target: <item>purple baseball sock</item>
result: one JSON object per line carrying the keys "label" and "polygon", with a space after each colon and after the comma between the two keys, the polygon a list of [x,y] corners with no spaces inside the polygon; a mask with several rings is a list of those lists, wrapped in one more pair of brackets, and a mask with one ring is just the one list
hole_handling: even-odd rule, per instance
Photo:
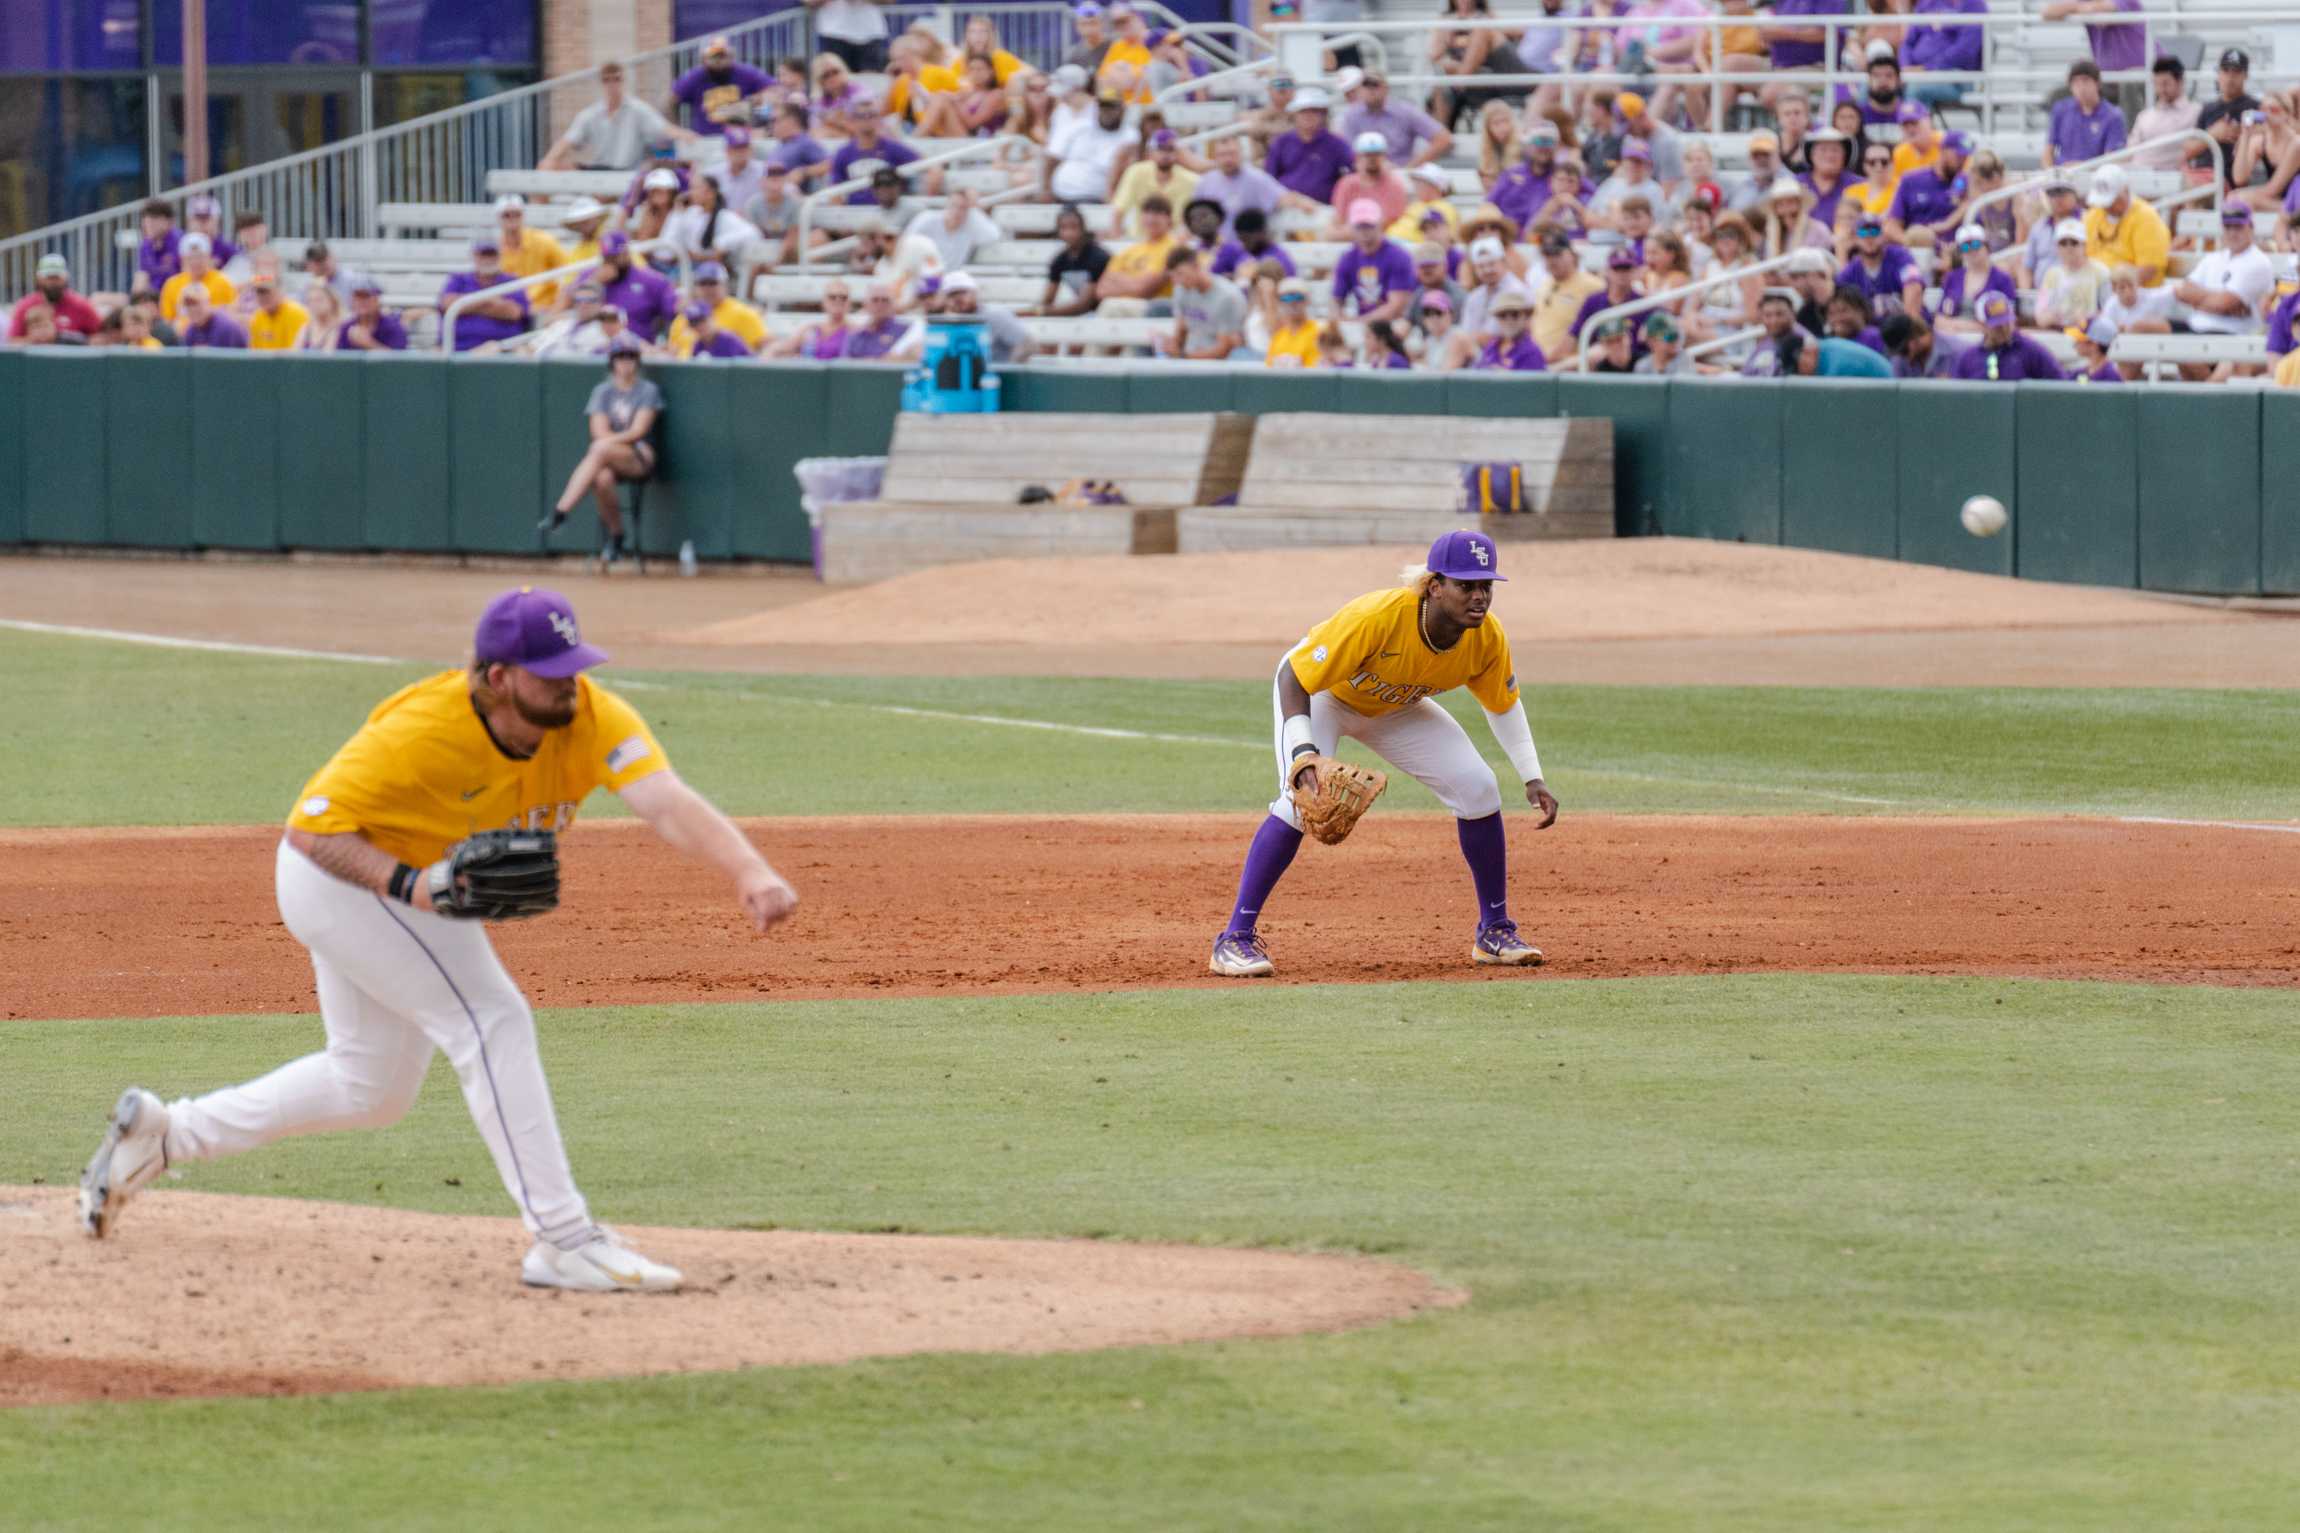
{"label": "purple baseball sock", "polygon": [[1225,932],[1250,933],[1255,930],[1257,919],[1274,887],[1290,865],[1301,844],[1303,833],[1274,815],[1266,817],[1252,841],[1240,880],[1236,905]]}
{"label": "purple baseball sock", "polygon": [[1473,876],[1479,909],[1480,930],[1496,921],[1507,920],[1506,842],[1502,814],[1497,812],[1484,818],[1457,820],[1457,831],[1462,851]]}

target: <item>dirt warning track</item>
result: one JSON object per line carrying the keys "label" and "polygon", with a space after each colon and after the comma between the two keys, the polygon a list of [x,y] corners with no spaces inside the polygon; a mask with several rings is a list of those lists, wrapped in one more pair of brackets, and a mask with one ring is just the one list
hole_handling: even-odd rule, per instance
{"label": "dirt warning track", "polygon": [[[1543,976],[1589,977],[1769,970],[1959,973],[2257,985],[2300,984],[2300,843],[2290,836],[2227,828],[2073,821],[1568,816],[1551,832],[1512,834],[1512,911],[1551,958]],[[539,1005],[1097,990],[1218,983],[1204,973],[1206,951],[1226,915],[1252,816],[756,820],[747,828],[803,893],[800,917],[768,939],[751,935],[716,879],[625,822],[582,826],[566,839],[567,901],[553,917],[495,929],[508,964]],[[307,955],[279,925],[271,891],[273,828],[0,831],[10,895],[0,906],[0,1015],[16,1019],[312,1011]],[[1286,983],[1532,977],[1468,967],[1471,900],[1450,824],[1440,816],[1373,816],[1344,848],[1306,847],[1263,923]]]}

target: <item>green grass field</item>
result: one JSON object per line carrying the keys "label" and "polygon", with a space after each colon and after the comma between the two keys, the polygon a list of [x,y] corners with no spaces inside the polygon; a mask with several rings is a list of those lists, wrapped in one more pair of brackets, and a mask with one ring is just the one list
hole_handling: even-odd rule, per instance
{"label": "green grass field", "polygon": [[[0,1466],[13,1528],[217,1526],[556,1529],[570,1513],[650,1527],[781,1527],[1942,1528],[2287,1526],[2300,1506],[2300,1227],[2300,1117],[2288,996],[2162,988],[1795,977],[1545,985],[1520,997],[1455,985],[581,1011],[546,1017],[546,1053],[576,1162],[601,1210],[628,1221],[1087,1235],[1375,1250],[1471,1288],[1470,1307],[1352,1335],[1024,1360],[947,1357],[720,1377],[358,1397],[23,1410],[0,1414]],[[187,1089],[252,1073],[317,1037],[308,1019],[43,1024],[11,1049],[19,1111],[0,1124],[0,1180],[67,1179],[122,1078]],[[384,1134],[300,1141],[196,1172],[186,1185],[487,1213],[502,1201],[444,1067],[410,1120]]]}
{"label": "green grass field", "polygon": [[[1573,809],[1633,812],[2140,813],[2188,817],[2290,817],[2300,811],[2288,764],[2300,751],[2300,708],[2288,694],[2205,691],[1542,687],[1527,698],[1552,784]],[[735,813],[774,814],[1244,810],[1269,792],[1268,688],[1256,684],[990,678],[945,680],[664,675],[608,671],[605,680],[630,690],[687,775]],[[0,804],[0,824],[264,823],[283,816],[297,789],[390,688],[424,673],[418,669],[190,652],[0,632],[0,664],[27,713],[50,727],[0,737],[0,770],[15,789]],[[1507,770],[1471,700],[1449,697],[1493,762]],[[1394,805],[1433,807],[1417,785],[1400,779]],[[1081,728],[1163,736],[1146,739],[1070,732]]]}
{"label": "green grass field", "polygon": [[[638,1382],[0,1411],[0,1529],[557,1529],[570,1522],[631,1527],[1267,1529],[2289,1529],[2300,1522],[2300,1041],[2288,992],[1786,975],[1503,986],[1447,984],[577,1010],[545,1015],[545,1054],[578,1173],[605,1218],[642,1223],[1135,1238],[1372,1251],[1469,1288],[1469,1306],[1355,1334],[1024,1359],[951,1356]],[[2284,693],[1542,688],[1528,702],[1568,812],[2099,813],[2292,819],[2300,715]],[[623,675],[689,776],[737,813],[1249,810],[1267,794],[1266,690],[1252,685],[1029,680],[900,681]],[[0,632],[0,666],[41,732],[0,737],[1,824],[266,822],[406,669],[171,651]],[[312,1018],[8,1023],[0,1042],[0,1183],[71,1179],[121,1083],[187,1092],[249,1076],[316,1043]],[[508,1215],[445,1067],[406,1122],[382,1134],[298,1140],[193,1172],[186,1187]]]}

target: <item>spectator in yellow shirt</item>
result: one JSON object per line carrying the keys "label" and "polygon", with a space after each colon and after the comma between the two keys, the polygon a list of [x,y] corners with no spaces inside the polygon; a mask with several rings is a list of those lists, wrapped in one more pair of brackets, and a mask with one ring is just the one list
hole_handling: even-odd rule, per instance
{"label": "spectator in yellow shirt", "polygon": [[[568,265],[572,257],[555,237],[524,226],[524,199],[514,192],[498,196],[495,205],[500,234],[503,270],[511,277],[527,277]],[[527,291],[531,309],[540,312],[557,306],[558,283],[543,283]]]}
{"label": "spectator in yellow shirt", "polygon": [[2142,288],[2156,288],[2163,283],[2169,265],[2170,233],[2162,218],[2150,204],[2133,196],[2122,165],[2103,165],[2093,173],[2084,222],[2088,256],[2111,270],[2123,263],[2138,268]]}
{"label": "spectator in yellow shirt", "polygon": [[960,51],[963,58],[987,57],[994,67],[996,83],[1004,88],[1015,75],[1026,67],[1017,56],[1000,47],[995,25],[988,16],[978,14],[969,18],[964,27]]}
{"label": "spectator in yellow shirt", "polygon": [[1098,87],[1118,91],[1129,103],[1148,104],[1153,99],[1147,79],[1152,56],[1147,41],[1149,26],[1127,0],[1117,0],[1105,12],[1118,34],[1105,53],[1095,77]]}
{"label": "spectator in yellow shirt", "polygon": [[[714,324],[739,338],[754,355],[764,354],[769,337],[768,327],[759,311],[727,293],[725,268],[718,263],[706,261],[694,267],[692,299],[710,307]],[[683,358],[692,355],[695,335],[683,312],[673,323],[668,336],[669,349]]]}
{"label": "spectator in yellow shirt", "polygon": [[1279,292],[1279,325],[1272,331],[1264,364],[1270,367],[1307,369],[1319,366],[1321,328],[1310,314],[1308,286],[1299,279],[1288,278],[1282,283]]}
{"label": "spectator in yellow shirt", "polygon": [[1411,246],[1429,238],[1425,219],[1432,211],[1439,215],[1447,231],[1446,243],[1457,243],[1459,235],[1459,213],[1449,198],[1450,176],[1444,166],[1433,162],[1412,168],[1407,174],[1412,200],[1385,232],[1389,238]]}
{"label": "spectator in yellow shirt", "polygon": [[1171,128],[1159,128],[1149,136],[1149,157],[1134,162],[1120,175],[1110,198],[1112,210],[1111,235],[1140,234],[1140,224],[1136,215],[1146,200],[1156,195],[1172,207],[1182,207],[1192,200],[1198,180],[1197,174],[1179,163],[1179,139]]}
{"label": "spectator in yellow shirt", "polygon": [[237,298],[237,288],[214,266],[211,241],[207,235],[192,233],[183,236],[177,248],[183,269],[169,278],[160,291],[162,318],[173,325],[183,289],[191,283],[198,282],[206,291],[211,308],[219,310],[229,307]]}
{"label": "spectator in yellow shirt", "polygon": [[888,68],[891,80],[885,104],[886,114],[913,124],[920,135],[934,137],[965,136],[955,108],[964,83],[958,69],[946,60],[946,48],[923,23],[908,30],[891,44]]}
{"label": "spectator in yellow shirt", "polygon": [[2274,375],[2274,381],[2279,387],[2291,389],[2300,389],[2300,350],[2289,354],[2277,365]]}
{"label": "spectator in yellow shirt", "polygon": [[1893,151],[1892,170],[1896,186],[1901,178],[1918,169],[1932,168],[1938,160],[1941,148],[1941,138],[1928,108],[1914,101],[1905,101],[1896,114],[1904,136]]}
{"label": "spectator in yellow shirt", "polygon": [[1164,197],[1152,194],[1137,209],[1141,238],[1112,256],[1095,287],[1102,300],[1098,312],[1105,317],[1139,317],[1147,313],[1150,300],[1166,298],[1172,293],[1165,260],[1177,243],[1173,230],[1173,207]]}
{"label": "spectator in yellow shirt", "polygon": [[599,238],[607,226],[609,209],[588,195],[576,199],[562,215],[561,222],[568,231],[572,243],[566,251],[568,262],[596,261],[599,257]]}
{"label": "spectator in yellow shirt", "polygon": [[259,267],[250,283],[255,305],[247,321],[249,350],[292,350],[310,317],[304,305],[285,297],[277,270]]}

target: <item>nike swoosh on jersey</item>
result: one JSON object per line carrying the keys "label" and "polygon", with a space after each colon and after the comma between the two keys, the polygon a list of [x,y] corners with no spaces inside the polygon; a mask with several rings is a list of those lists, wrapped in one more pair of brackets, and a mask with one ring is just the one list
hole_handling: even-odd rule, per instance
{"label": "nike swoosh on jersey", "polygon": [[468,802],[486,790],[484,786],[466,791],[461,796],[463,801]]}

